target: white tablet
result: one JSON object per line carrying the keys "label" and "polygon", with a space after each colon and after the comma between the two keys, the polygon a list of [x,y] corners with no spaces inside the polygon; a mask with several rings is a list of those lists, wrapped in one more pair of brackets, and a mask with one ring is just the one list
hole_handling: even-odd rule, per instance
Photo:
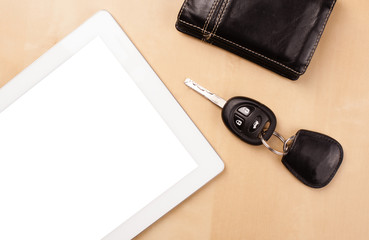
{"label": "white tablet", "polygon": [[71,33],[0,89],[0,239],[15,240],[33,239],[42,240],[59,240],[131,239],[194,192],[223,170],[223,163],[219,157],[109,13],[100,11]]}

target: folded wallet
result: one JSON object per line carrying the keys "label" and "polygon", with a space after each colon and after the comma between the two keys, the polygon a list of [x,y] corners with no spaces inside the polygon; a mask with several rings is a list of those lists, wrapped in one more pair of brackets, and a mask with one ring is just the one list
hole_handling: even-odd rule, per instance
{"label": "folded wallet", "polygon": [[332,10],[335,4],[336,0],[186,0],[180,10],[176,24],[176,28],[180,31],[225,49],[262,66],[292,80],[297,80],[306,70],[311,60]]}

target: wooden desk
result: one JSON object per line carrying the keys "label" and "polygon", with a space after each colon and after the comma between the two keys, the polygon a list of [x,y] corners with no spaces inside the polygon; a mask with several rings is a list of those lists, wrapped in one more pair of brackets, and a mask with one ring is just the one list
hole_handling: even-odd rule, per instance
{"label": "wooden desk", "polygon": [[[271,240],[352,239],[359,240],[369,239],[369,42],[369,2],[357,0],[339,0],[334,9],[320,43],[306,74],[294,83],[239,57],[176,31],[174,25],[183,0],[142,0],[138,1],[118,0],[0,0],[0,84],[3,85],[98,10],[103,9],[110,11],[154,69],[225,162],[226,170],[215,179],[139,235],[136,239],[266,239]],[[277,130],[284,136],[291,136],[300,128],[315,130],[328,134],[342,143],[345,153],[344,161],[336,176],[328,186],[322,189],[311,189],[296,180],[280,162],[280,158],[262,147],[249,146],[236,138],[223,126],[219,109],[183,85],[184,77],[190,77],[226,99],[236,95],[248,96],[259,100],[273,109],[278,119]]]}

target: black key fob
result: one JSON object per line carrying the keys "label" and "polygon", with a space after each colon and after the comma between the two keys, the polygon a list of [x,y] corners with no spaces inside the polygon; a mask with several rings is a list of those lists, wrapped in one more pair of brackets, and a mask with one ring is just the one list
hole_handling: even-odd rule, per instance
{"label": "black key fob", "polygon": [[224,123],[231,132],[247,143],[254,145],[261,145],[262,143],[260,136],[262,134],[264,139],[267,140],[271,137],[276,127],[277,122],[276,118],[274,114],[268,107],[253,99],[245,97],[233,97],[227,101],[222,110],[222,118]]}
{"label": "black key fob", "polygon": [[282,157],[282,162],[292,174],[302,182],[307,185],[314,188],[320,188],[325,186],[332,180],[341,164],[343,157],[343,149],[339,142],[328,136],[316,132],[305,130],[300,130],[296,134],[292,144],[289,148],[287,154]]}

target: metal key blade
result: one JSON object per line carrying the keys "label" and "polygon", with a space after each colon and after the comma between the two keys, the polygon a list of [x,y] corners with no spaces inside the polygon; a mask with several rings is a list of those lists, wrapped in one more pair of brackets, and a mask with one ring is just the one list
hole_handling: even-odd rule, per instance
{"label": "metal key blade", "polygon": [[212,102],[221,108],[223,108],[226,102],[225,100],[213,93],[206,89],[190,79],[191,78],[187,78],[184,83],[189,87],[205,97]]}

